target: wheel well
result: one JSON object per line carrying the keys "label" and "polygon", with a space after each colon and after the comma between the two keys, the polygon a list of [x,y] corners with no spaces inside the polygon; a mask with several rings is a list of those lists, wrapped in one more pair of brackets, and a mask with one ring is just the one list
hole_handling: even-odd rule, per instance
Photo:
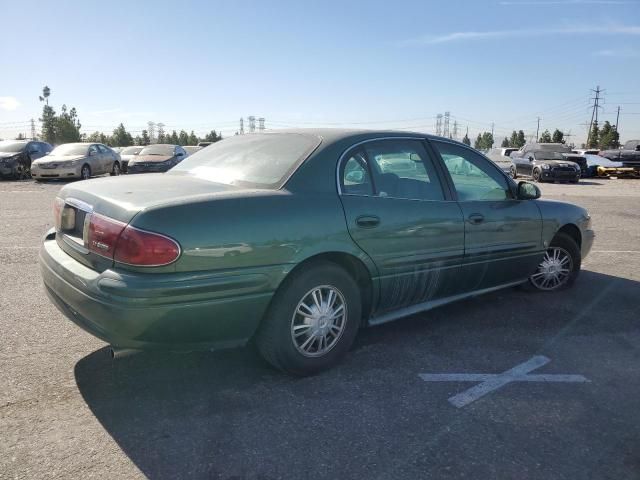
{"label": "wheel well", "polygon": [[353,255],[342,252],[328,252],[309,257],[295,267],[287,276],[300,269],[306,268],[311,264],[316,262],[327,261],[334,263],[343,268],[354,280],[360,289],[362,306],[363,325],[369,317],[371,311],[373,299],[373,288],[371,276],[369,271],[365,264],[358,258]]}
{"label": "wheel well", "polygon": [[581,249],[581,233],[578,227],[572,224],[568,224],[560,228],[557,233],[563,233],[571,237],[577,244]]}

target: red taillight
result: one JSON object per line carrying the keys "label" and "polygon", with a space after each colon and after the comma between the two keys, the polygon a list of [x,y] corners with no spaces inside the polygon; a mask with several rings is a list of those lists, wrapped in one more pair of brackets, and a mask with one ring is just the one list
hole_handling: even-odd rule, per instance
{"label": "red taillight", "polygon": [[134,227],[128,226],[121,233],[117,243],[114,260],[121,263],[137,266],[160,266],[169,264],[176,260],[180,254],[180,247],[175,241],[165,236],[159,234],[138,229]]}
{"label": "red taillight", "polygon": [[134,266],[160,266],[167,265],[175,261],[180,256],[180,248],[177,242],[170,238],[163,235],[138,229],[116,220],[94,213],[90,217],[86,231],[84,235],[86,248],[90,251],[118,262]]}
{"label": "red taillight", "polygon": [[85,238],[85,245],[88,250],[105,257],[113,259],[119,236],[125,228],[126,224],[98,214],[92,213]]}

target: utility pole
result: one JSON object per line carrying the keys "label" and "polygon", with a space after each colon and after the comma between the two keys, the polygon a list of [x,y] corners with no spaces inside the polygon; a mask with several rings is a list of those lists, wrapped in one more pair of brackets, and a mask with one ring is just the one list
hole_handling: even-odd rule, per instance
{"label": "utility pole", "polygon": [[594,102],[592,112],[591,120],[589,126],[589,128],[586,145],[588,149],[589,147],[590,141],[594,123],[594,117],[595,119],[595,125],[599,124],[598,123],[598,109],[601,108],[599,104],[600,98],[600,94],[604,92],[604,90],[601,90],[598,85],[595,90],[590,90],[595,93],[595,97],[591,98]]}
{"label": "utility pole", "polygon": [[[619,133],[618,128],[619,119],[620,109],[622,107],[618,106],[617,109],[616,123],[615,128],[616,133]],[[33,120],[32,121],[33,123]]]}
{"label": "utility pole", "polygon": [[444,113],[444,117],[443,136],[447,138],[449,138],[450,137],[449,126],[450,117],[450,113],[451,112],[447,111]]}
{"label": "utility pole", "polygon": [[32,140],[36,140],[36,133],[35,122],[33,118],[30,120],[31,126],[31,138]]}
{"label": "utility pole", "polygon": [[442,119],[443,115],[441,114],[437,114],[436,119],[436,129],[435,129],[437,137],[442,135]]}
{"label": "utility pole", "polygon": [[494,135],[494,130],[495,124],[493,121],[491,124],[491,134],[493,138]]}
{"label": "utility pole", "polygon": [[537,123],[536,138],[536,142],[538,141],[539,137],[540,119],[540,117],[537,117]]}
{"label": "utility pole", "polygon": [[240,127],[239,130],[239,134],[241,135],[245,133],[244,130],[244,120],[241,116],[239,123]]}

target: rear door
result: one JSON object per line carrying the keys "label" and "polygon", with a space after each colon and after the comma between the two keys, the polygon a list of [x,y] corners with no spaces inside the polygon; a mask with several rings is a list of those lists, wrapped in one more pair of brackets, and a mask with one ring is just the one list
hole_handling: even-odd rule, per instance
{"label": "rear door", "polygon": [[343,156],[338,168],[341,198],[350,234],[354,240],[374,261],[379,273],[380,297],[377,310],[381,312],[421,303],[450,295],[455,289],[456,276],[463,256],[464,244],[464,225],[460,208],[443,186],[441,176],[421,139],[387,139],[368,142],[356,147]]}
{"label": "rear door", "polygon": [[459,284],[466,291],[480,290],[523,280],[535,270],[544,252],[542,241],[542,221],[540,211],[534,201],[515,199],[506,176],[497,168],[476,151],[456,143],[433,140],[432,144],[441,156],[465,219],[465,252]]}

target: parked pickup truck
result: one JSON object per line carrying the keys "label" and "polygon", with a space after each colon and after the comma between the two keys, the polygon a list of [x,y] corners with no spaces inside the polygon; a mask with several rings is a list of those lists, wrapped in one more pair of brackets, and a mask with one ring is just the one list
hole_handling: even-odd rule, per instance
{"label": "parked pickup truck", "polygon": [[619,149],[616,149],[600,151],[599,155],[614,161],[622,162],[625,167],[640,167],[640,140],[630,140],[625,143],[623,148]]}

